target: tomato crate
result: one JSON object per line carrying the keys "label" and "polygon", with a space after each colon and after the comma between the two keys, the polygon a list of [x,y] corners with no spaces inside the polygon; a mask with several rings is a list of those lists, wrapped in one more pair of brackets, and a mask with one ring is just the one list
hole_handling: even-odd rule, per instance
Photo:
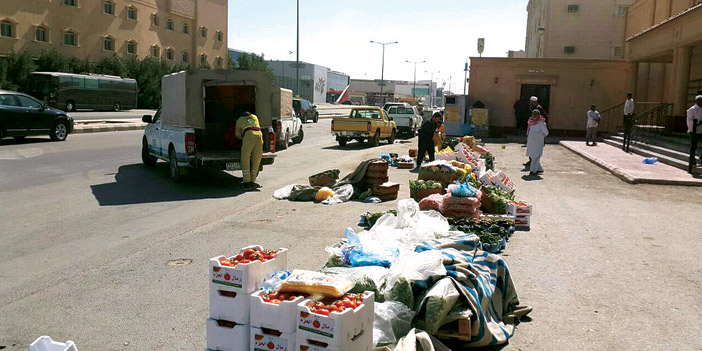
{"label": "tomato crate", "polygon": [[30,344],[29,349],[31,351],[77,351],[77,347],[73,341],[69,340],[64,343],[55,341],[49,336],[41,336]]}
{"label": "tomato crate", "polygon": [[390,195],[399,193],[400,185],[399,183],[390,182],[386,182],[386,183],[375,185],[372,187],[372,191],[373,195]]}
{"label": "tomato crate", "polygon": [[282,333],[279,331],[262,328],[251,327],[250,342],[250,351],[268,351],[272,350],[277,351],[294,351],[296,346],[296,333]]}
{"label": "tomato crate", "polygon": [[[359,338],[366,334],[370,335],[368,346],[368,350],[372,349],[372,338],[374,315],[374,293],[368,291],[363,293],[363,303],[355,309],[347,309],[342,312],[332,312],[327,316],[310,312],[310,308],[306,305],[310,300],[306,300],[298,304],[298,319],[297,332],[298,340],[311,340],[321,344],[336,346],[343,346]],[[358,350],[366,350],[365,345]]]}
{"label": "tomato crate", "polygon": [[[213,319],[220,319],[243,324],[248,324],[250,319],[250,309],[251,299],[250,294],[259,288],[263,281],[275,272],[287,269],[287,249],[279,249],[274,258],[265,262],[255,261],[248,263],[239,263],[232,267],[221,264],[220,259],[226,256],[220,256],[210,259],[210,310],[209,317]],[[262,250],[261,246],[250,246],[241,249],[240,253],[252,248]]]}
{"label": "tomato crate", "polygon": [[515,221],[515,227],[518,228],[522,228],[529,229],[530,227],[530,216],[516,216]]}
{"label": "tomato crate", "polygon": [[227,321],[220,320],[208,319],[206,325],[207,345],[207,349],[213,351],[245,351],[249,350],[250,326],[245,324],[238,324]]}
{"label": "tomato crate", "polygon": [[380,160],[376,161],[374,161],[369,164],[367,170],[367,171],[374,172],[387,172],[389,168],[389,166],[388,162]]}
{"label": "tomato crate", "polygon": [[332,345],[309,338],[305,338],[297,337],[296,346],[297,344],[295,351],[374,351],[373,342],[372,328],[363,331],[352,340],[346,342],[341,345]]}
{"label": "tomato crate", "polygon": [[532,205],[524,201],[508,201],[508,213],[512,215],[519,216],[530,216],[532,213]]}
{"label": "tomato crate", "polygon": [[250,300],[250,323],[252,327],[259,328],[267,328],[290,334],[295,333],[297,329],[298,307],[299,303],[307,298],[298,295],[294,300],[281,301],[280,305],[264,301],[261,295],[265,292],[260,290],[251,295]]}

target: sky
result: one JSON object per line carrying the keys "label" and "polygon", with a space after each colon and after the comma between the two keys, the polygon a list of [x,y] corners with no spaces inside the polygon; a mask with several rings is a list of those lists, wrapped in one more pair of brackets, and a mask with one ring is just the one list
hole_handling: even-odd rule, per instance
{"label": "sky", "polygon": [[[523,50],[525,43],[528,0],[403,0],[352,0],[346,1],[316,0],[300,0],[300,60],[349,74],[354,79],[381,79],[382,46],[369,42],[399,42],[385,47],[385,64],[384,79],[413,81],[415,64],[406,61],[427,61],[416,66],[416,80],[432,79],[448,89],[450,81],[453,91],[461,92],[463,88],[464,67],[467,57],[477,56],[477,38],[485,38],[484,57],[507,57],[507,50]],[[229,0],[228,47],[263,55],[270,60],[295,60],[296,42],[296,0]]]}

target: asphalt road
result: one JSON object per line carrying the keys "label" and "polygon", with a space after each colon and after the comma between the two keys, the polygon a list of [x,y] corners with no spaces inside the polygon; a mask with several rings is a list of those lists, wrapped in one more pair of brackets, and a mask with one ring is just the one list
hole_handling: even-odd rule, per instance
{"label": "asphalt road", "polygon": [[151,115],[155,114],[156,110],[138,109],[123,111],[116,112],[94,111],[83,111],[71,112],[67,114],[76,121],[95,120],[109,120],[132,119],[141,119],[143,115],[147,114]]}
{"label": "asphalt road", "polygon": [[[305,141],[279,153],[274,165],[265,169],[259,180],[265,187],[259,192],[241,193],[239,173],[203,172],[191,183],[175,184],[168,181],[165,162],[150,170],[141,166],[139,152],[140,131],[71,135],[66,142],[51,142],[43,138],[29,138],[23,142],[4,140],[0,143],[0,317],[0,349],[25,350],[38,335],[49,335],[58,340],[73,339],[81,350],[195,350],[204,348],[208,300],[207,259],[251,244],[290,248],[289,267],[318,270],[326,260],[325,248],[343,236],[344,228],[356,225],[359,213],[394,208],[397,202],[370,205],[355,202],[332,206],[277,201],[270,196],[274,190],[290,183],[304,183],[309,175],[334,167],[348,174],[359,161],[386,152],[407,152],[409,141],[372,148],[352,142],[345,148],[337,147],[329,133],[329,120],[320,120],[319,124],[305,124]],[[629,185],[558,145],[547,145],[543,163],[546,172],[540,180],[524,180],[518,167],[524,160],[524,149],[518,144],[490,145],[501,167],[516,180],[518,197],[532,201],[535,211],[530,232],[517,232],[504,252],[522,302],[534,307],[530,322],[521,323],[507,350],[702,350],[702,263],[699,259],[702,198],[702,188]],[[390,179],[401,184],[400,198],[408,198],[407,180],[414,174],[391,168]],[[193,260],[185,265],[168,264],[175,259]]]}

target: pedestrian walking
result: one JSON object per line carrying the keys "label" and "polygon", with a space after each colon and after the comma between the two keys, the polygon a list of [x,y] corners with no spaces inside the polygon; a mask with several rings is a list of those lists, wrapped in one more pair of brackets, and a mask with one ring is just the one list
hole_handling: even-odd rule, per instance
{"label": "pedestrian walking", "polygon": [[543,172],[543,169],[540,162],[543,152],[545,141],[545,137],[549,135],[546,123],[546,119],[542,117],[539,109],[534,109],[532,115],[528,122],[527,141],[527,155],[530,159],[531,163],[529,167],[530,172],[529,175],[536,175]]}
{"label": "pedestrian walking", "polygon": [[[538,97],[532,95],[529,100],[529,111],[538,110],[541,117],[545,123],[548,123],[548,115],[544,108],[539,103]],[[530,168],[532,161],[531,157],[527,162],[523,164],[526,168]],[[531,125],[528,123],[531,123],[531,118],[529,118],[527,126],[527,136],[528,138],[529,130]],[[533,118],[533,112],[532,115]]]}
{"label": "pedestrian walking", "polygon": [[437,120],[442,120],[441,114],[437,112],[433,114],[431,118],[423,122],[419,132],[417,164],[418,169],[421,165],[425,156],[428,152],[430,162],[435,160],[435,151],[433,138],[438,126]]}
{"label": "pedestrian walking", "polygon": [[263,150],[263,140],[260,125],[257,116],[246,111],[242,116],[239,117],[236,123],[236,137],[242,140],[241,155],[241,165],[243,176],[244,188],[246,191],[262,187],[256,181],[261,161]]}
{"label": "pedestrian walking", "polygon": [[[691,159],[694,164],[694,159],[697,149],[698,144],[702,139],[702,95],[698,95],[695,99],[696,104],[687,110],[687,124],[688,128],[687,132],[690,133],[691,141]],[[702,165],[702,150],[701,150],[698,163]],[[695,123],[697,123],[697,127],[696,130],[692,130]]]}
{"label": "pedestrian walking", "polygon": [[586,146],[596,146],[597,144],[596,140],[597,136],[597,130],[599,122],[601,117],[599,112],[596,109],[596,105],[591,105],[591,109],[587,112],[586,135]]}
{"label": "pedestrian walking", "polygon": [[633,122],[632,118],[635,110],[635,101],[633,97],[632,93],[627,93],[627,97],[624,104],[623,115],[624,113],[623,120],[623,124],[625,137],[628,137],[630,135],[631,129],[633,126]]}

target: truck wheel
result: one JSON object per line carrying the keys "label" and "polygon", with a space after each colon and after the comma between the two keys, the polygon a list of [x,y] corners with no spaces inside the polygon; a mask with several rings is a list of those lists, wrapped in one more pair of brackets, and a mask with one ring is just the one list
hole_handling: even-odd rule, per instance
{"label": "truck wheel", "polygon": [[66,102],[65,109],[66,112],[71,112],[75,111],[75,103],[71,100],[70,100]]}
{"label": "truck wheel", "polygon": [[113,107],[113,109],[115,112],[119,112],[121,109],[121,104],[120,102],[116,102]]}
{"label": "truck wheel", "polygon": [[347,144],[348,140],[345,138],[341,137],[337,139],[339,145],[343,147],[344,146]]}
{"label": "truck wheel", "polygon": [[318,113],[316,112],[315,111],[314,122],[314,123],[318,123],[319,117]]}
{"label": "truck wheel", "polygon": [[390,138],[387,139],[388,143],[389,144],[393,144],[395,140],[396,134],[396,132],[394,128],[391,134]]}
{"label": "truck wheel", "polygon": [[170,178],[175,182],[181,182],[185,179],[183,169],[177,165],[176,153],[172,146],[169,151],[169,170]]}
{"label": "truck wheel", "polygon": [[293,142],[298,144],[302,142],[304,137],[304,133],[302,127],[301,127],[298,134],[294,139],[293,137]]}
{"label": "truck wheel", "polygon": [[380,131],[378,130],[373,137],[369,140],[372,146],[378,146],[380,142]]}
{"label": "truck wheel", "polygon": [[284,150],[288,148],[289,144],[289,133],[287,130],[284,135],[283,141],[280,144],[279,150]]}
{"label": "truck wheel", "polygon": [[148,167],[154,167],[157,161],[157,158],[149,154],[148,145],[146,139],[143,139],[142,144],[142,151],[141,155],[143,164]]}

